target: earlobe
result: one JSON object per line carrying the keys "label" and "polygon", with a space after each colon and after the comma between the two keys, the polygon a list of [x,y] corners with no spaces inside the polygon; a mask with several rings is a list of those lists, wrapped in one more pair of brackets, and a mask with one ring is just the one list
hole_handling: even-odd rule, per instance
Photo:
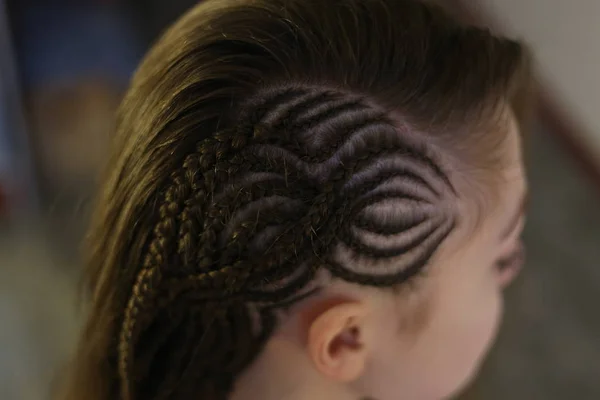
{"label": "earlobe", "polygon": [[319,315],[312,322],[308,332],[307,351],[318,371],[332,379],[342,382],[349,382],[355,380],[363,373],[366,363],[368,348],[367,341],[365,340],[367,307],[359,303],[344,303],[336,305]]}

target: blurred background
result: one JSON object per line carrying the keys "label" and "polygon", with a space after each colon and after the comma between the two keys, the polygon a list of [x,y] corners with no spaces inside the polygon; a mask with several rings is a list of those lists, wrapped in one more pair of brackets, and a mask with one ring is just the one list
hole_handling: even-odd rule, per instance
{"label": "blurred background", "polygon": [[[196,0],[0,0],[0,400],[48,400],[49,386],[72,349],[82,317],[77,295],[80,266],[78,252],[94,187],[95,178],[104,161],[115,110],[140,57],[160,32]],[[507,294],[508,312],[499,342],[485,366],[482,376],[463,398],[494,400],[525,400],[600,399],[600,239],[600,41],[600,0],[440,0],[463,18],[521,37],[530,43],[538,59],[542,84],[536,129],[530,134],[527,150],[532,199],[526,239],[530,251],[526,271]]]}

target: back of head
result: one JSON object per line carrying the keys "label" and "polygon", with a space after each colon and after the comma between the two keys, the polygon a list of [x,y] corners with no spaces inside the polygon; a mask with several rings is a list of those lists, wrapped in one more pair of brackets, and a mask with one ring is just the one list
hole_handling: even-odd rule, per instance
{"label": "back of head", "polygon": [[518,99],[527,67],[522,45],[458,23],[435,7],[409,0],[206,0],[169,29],[144,60],[122,105],[110,165],[90,230],[89,281],[92,293],[90,315],[67,390],[69,399],[226,399],[236,377],[253,361],[278,324],[283,307],[319,291],[326,280],[335,279],[382,288],[402,286],[419,274],[457,223],[456,199],[463,195],[460,184],[449,178],[449,170],[459,171],[473,187],[493,186],[493,171],[502,161],[500,123],[503,103]]}

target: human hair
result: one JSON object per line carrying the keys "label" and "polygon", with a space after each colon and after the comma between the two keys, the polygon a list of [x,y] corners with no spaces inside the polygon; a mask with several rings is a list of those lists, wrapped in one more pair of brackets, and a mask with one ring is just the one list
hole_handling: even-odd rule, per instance
{"label": "human hair", "polygon": [[207,0],[192,9],[158,40],[138,69],[120,109],[109,166],[93,216],[88,243],[88,282],[91,293],[89,316],[66,386],[64,398],[97,400],[226,399],[238,375],[251,364],[278,324],[279,310],[319,290],[319,273],[361,285],[396,288],[423,273],[436,250],[460,220],[454,203],[464,195],[449,174],[458,170],[474,185],[493,192],[492,177],[503,158],[499,147],[506,130],[500,117],[503,104],[519,104],[517,116],[528,87],[529,61],[522,44],[457,22],[435,6],[412,0]]}

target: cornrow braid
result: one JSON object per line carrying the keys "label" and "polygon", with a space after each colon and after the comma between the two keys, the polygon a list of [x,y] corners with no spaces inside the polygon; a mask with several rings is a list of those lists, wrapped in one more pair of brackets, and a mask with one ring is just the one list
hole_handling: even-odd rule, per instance
{"label": "cornrow braid", "polygon": [[[191,191],[191,196],[184,201],[184,206],[179,216],[178,253],[182,258],[181,265],[188,267],[194,265],[196,260],[191,258],[195,250],[198,246],[198,240],[201,230],[197,222],[202,219],[204,213],[205,199],[207,195],[203,182],[202,175],[198,172],[200,169],[201,161],[197,154],[192,154],[187,157],[183,164],[185,182],[189,187]],[[185,274],[193,271],[182,271]]]}
{"label": "cornrow braid", "polygon": [[[455,192],[434,151],[406,126],[396,123],[388,114],[358,95],[327,89],[298,85],[262,91],[241,104],[235,124],[201,141],[171,177],[160,207],[160,217],[125,311],[120,344],[120,373],[124,400],[140,399],[146,382],[153,381],[151,388],[158,398],[180,398],[186,393],[200,393],[218,400],[225,399],[237,375],[255,358],[276,325],[278,311],[319,291],[311,284],[320,270],[352,282],[378,286],[400,284],[423,270],[435,250],[455,225],[452,197]],[[169,371],[160,371],[157,362],[170,366]]]}
{"label": "cornrow braid", "polygon": [[153,233],[154,236],[148,247],[148,251],[142,268],[136,279],[131,296],[126,307],[120,336],[119,349],[119,370],[124,382],[123,397],[128,398],[129,389],[128,385],[130,372],[131,344],[135,337],[142,318],[144,309],[150,307],[146,304],[148,301],[153,289],[158,286],[162,276],[162,269],[173,262],[174,246],[174,239],[177,234],[177,220],[182,201],[189,196],[190,191],[179,171],[172,173],[171,179],[172,184],[165,193],[159,211],[160,221],[156,226]]}

